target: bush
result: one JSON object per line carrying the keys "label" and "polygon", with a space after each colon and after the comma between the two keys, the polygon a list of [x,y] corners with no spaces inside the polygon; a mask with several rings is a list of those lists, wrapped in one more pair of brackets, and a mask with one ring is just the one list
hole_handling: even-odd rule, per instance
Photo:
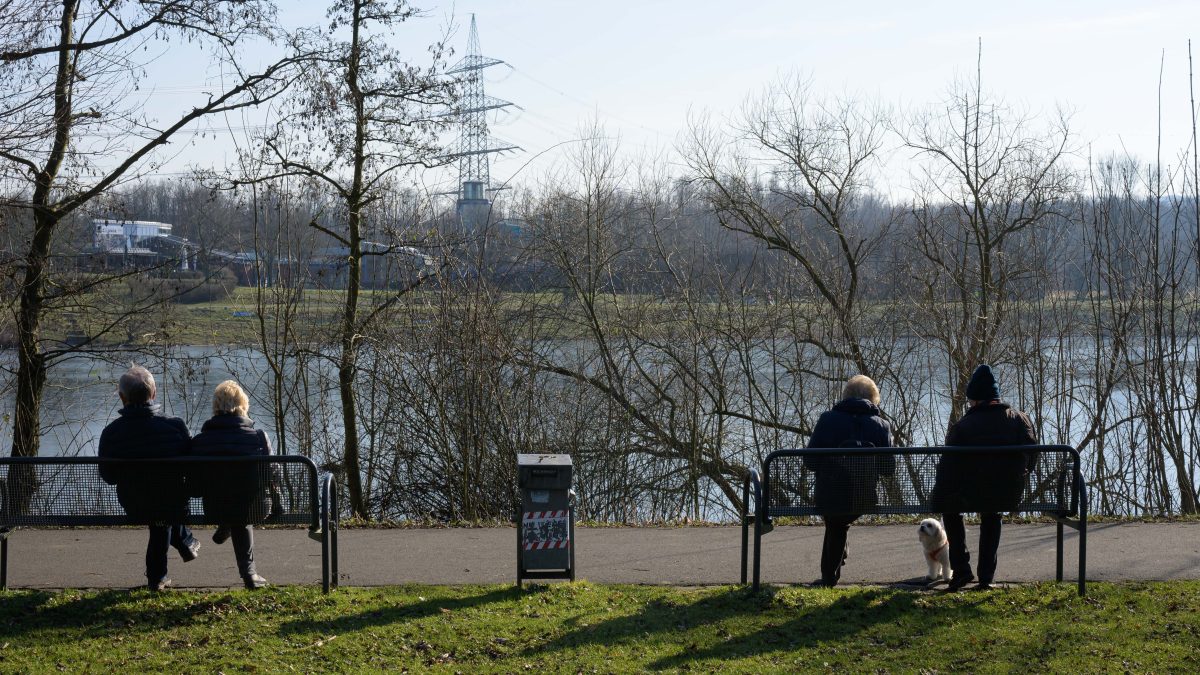
{"label": "bush", "polygon": [[237,285],[237,279],[233,272],[224,268],[208,275],[198,271],[176,271],[165,277],[130,279],[129,284],[131,294],[142,296],[152,295],[158,298],[182,304],[191,304],[228,299],[232,294]]}

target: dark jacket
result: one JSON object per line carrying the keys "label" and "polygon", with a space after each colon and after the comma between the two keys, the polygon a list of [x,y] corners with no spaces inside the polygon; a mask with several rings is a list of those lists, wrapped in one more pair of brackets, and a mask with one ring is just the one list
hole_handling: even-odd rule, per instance
{"label": "dark jacket", "polygon": [[[101,478],[108,484],[117,486],[118,500],[132,521],[145,524],[149,523],[170,524],[182,522],[188,514],[188,496],[182,467],[163,468],[130,467],[101,464],[99,469]],[[126,406],[119,411],[119,417],[104,428],[99,439],[98,456],[117,458],[153,458],[182,456],[189,453],[190,438],[186,425],[181,419],[159,415],[149,403]]]}
{"label": "dark jacket", "polygon": [[[260,522],[270,514],[272,506],[271,487],[281,482],[278,465],[246,463],[240,465],[198,466],[193,473],[193,492],[202,498],[206,519],[211,522],[232,525]],[[204,423],[200,433],[192,438],[192,455],[226,457],[266,455],[272,454],[270,443],[265,433],[254,428],[254,422],[248,418],[233,414],[218,414]]]}
{"label": "dark jacket", "polygon": [[[804,466],[815,473],[814,502],[823,515],[857,515],[877,505],[877,484],[880,477],[894,475],[895,459],[891,456],[812,455],[804,458]],[[807,447],[812,448],[847,448],[892,447],[892,437],[889,423],[881,417],[879,409],[872,403],[864,399],[851,398],[842,400],[819,418]]]}
{"label": "dark jacket", "polygon": [[[939,463],[931,501],[935,510],[943,512],[998,512],[1015,510],[1024,492],[1027,474],[1036,464],[1037,452],[998,452],[969,455],[944,455]],[[975,405],[948,431],[946,446],[998,446],[1037,445],[1038,440],[1031,421],[1024,413],[1000,401]]]}

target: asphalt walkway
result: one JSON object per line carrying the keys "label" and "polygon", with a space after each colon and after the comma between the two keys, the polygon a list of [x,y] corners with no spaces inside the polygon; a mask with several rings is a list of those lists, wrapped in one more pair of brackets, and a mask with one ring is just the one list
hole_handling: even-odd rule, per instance
{"label": "asphalt walkway", "polygon": [[[368,586],[395,584],[491,584],[515,581],[516,533],[513,528],[451,529],[352,529],[339,532],[341,584]],[[578,528],[575,555],[578,578],[603,583],[701,585],[737,583],[739,573],[740,527]],[[21,530],[10,537],[8,581],[10,588],[123,588],[143,584],[145,531],[129,529]],[[1120,523],[1089,526],[1087,579],[1104,581],[1200,579],[1200,523]],[[853,526],[849,540],[849,559],[842,576],[843,583],[891,583],[923,576],[925,568],[914,525]],[[276,584],[317,584],[320,576],[320,546],[302,530],[256,531],[256,555],[260,574]],[[996,581],[1053,580],[1055,570],[1055,527],[1047,524],[1005,524]],[[764,537],[762,579],[769,583],[809,582],[817,578],[822,527],[780,527]],[[172,550],[169,573],[177,586],[204,588],[239,586],[231,545],[213,545],[210,530],[197,530],[203,544],[199,559],[184,565]],[[1066,579],[1075,579],[1078,534],[1067,529],[1065,552]],[[968,525],[969,548],[975,552],[978,529]]]}

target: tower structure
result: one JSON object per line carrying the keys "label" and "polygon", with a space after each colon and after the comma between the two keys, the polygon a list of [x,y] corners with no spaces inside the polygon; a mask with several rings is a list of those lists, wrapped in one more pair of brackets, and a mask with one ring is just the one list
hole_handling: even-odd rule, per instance
{"label": "tower structure", "polygon": [[490,187],[489,154],[517,149],[517,146],[495,143],[489,134],[487,122],[487,112],[514,105],[510,102],[486,95],[481,73],[485,69],[505,62],[481,55],[476,20],[472,14],[466,55],[447,74],[462,74],[463,88],[462,108],[457,112],[460,118],[461,132],[457,150],[453,156],[458,157],[460,178],[457,206],[458,215],[468,229],[473,229],[483,224],[479,218],[486,218],[491,202],[488,194]]}

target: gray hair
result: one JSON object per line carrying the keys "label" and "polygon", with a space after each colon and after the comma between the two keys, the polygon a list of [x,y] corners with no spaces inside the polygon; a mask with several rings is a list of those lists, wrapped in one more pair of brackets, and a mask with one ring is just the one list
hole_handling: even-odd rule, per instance
{"label": "gray hair", "polygon": [[126,404],[139,404],[148,402],[156,396],[156,384],[153,376],[146,368],[136,365],[132,365],[121,377],[118,386],[118,391]]}
{"label": "gray hair", "polygon": [[880,403],[881,398],[877,385],[871,378],[860,374],[852,377],[848,380],[843,389],[842,396],[843,399],[852,398],[858,398],[867,400],[876,405]]}

